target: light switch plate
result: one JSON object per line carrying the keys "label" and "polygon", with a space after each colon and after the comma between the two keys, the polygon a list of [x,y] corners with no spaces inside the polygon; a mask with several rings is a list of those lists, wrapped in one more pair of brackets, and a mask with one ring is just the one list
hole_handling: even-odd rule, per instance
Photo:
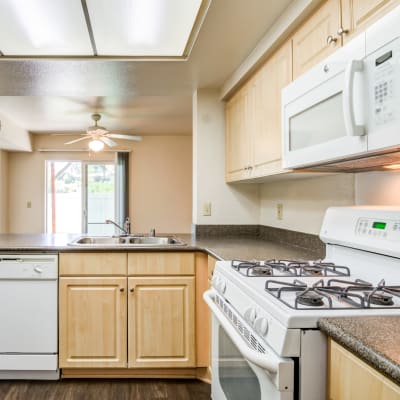
{"label": "light switch plate", "polygon": [[203,216],[211,216],[211,202],[206,202],[204,203],[203,204]]}

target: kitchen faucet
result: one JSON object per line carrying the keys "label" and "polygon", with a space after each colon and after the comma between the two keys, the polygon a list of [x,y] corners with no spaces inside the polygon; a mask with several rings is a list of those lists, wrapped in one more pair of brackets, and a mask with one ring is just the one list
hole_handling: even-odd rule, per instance
{"label": "kitchen faucet", "polygon": [[123,227],[116,223],[115,221],[108,219],[104,222],[107,224],[112,224],[114,225],[121,230],[124,234],[129,235],[130,235],[131,231],[131,225],[130,218],[128,217],[126,217]]}

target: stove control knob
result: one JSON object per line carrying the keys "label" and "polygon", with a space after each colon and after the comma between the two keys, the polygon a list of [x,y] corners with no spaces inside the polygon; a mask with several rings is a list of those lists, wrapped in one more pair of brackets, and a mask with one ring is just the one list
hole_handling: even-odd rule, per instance
{"label": "stove control knob", "polygon": [[257,313],[255,308],[250,307],[250,308],[247,309],[244,314],[244,319],[252,325],[254,325],[253,324],[257,317]]}
{"label": "stove control knob", "polygon": [[261,317],[255,320],[255,328],[256,332],[260,334],[261,336],[265,336],[267,334],[268,330],[268,320],[265,318]]}

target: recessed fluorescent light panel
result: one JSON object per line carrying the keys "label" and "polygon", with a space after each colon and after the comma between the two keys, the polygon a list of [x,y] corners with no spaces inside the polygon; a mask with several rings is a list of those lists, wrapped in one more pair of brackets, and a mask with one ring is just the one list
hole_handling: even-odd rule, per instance
{"label": "recessed fluorescent light panel", "polygon": [[193,0],[86,0],[95,42],[99,56],[126,56],[149,57],[178,57],[187,56],[196,34],[199,22],[204,16],[209,1]]}
{"label": "recessed fluorescent light panel", "polygon": [[68,55],[93,55],[92,47],[80,0],[0,0],[0,51],[6,56],[13,56],[26,55],[37,56]]}

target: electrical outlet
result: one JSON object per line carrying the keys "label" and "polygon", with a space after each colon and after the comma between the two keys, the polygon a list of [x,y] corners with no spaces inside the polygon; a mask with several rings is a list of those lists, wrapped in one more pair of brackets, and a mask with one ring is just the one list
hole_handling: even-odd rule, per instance
{"label": "electrical outlet", "polygon": [[278,203],[276,206],[276,215],[278,220],[283,220],[283,205],[282,203]]}
{"label": "electrical outlet", "polygon": [[26,206],[28,208],[32,208],[32,202],[31,201],[27,201]]}
{"label": "electrical outlet", "polygon": [[204,203],[203,204],[203,216],[211,216],[211,202],[206,202]]}

